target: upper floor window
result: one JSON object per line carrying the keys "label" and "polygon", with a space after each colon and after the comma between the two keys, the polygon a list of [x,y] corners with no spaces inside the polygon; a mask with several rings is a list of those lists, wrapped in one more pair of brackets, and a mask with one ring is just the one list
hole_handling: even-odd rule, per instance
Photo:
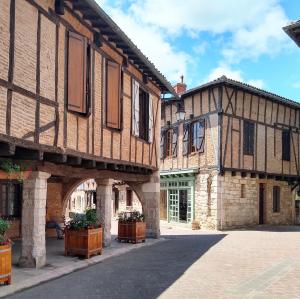
{"label": "upper floor window", "polygon": [[112,61],[108,60],[106,62],[106,125],[111,128],[117,129],[121,129],[121,97],[120,90],[121,86],[120,82],[121,76],[120,65]]}
{"label": "upper floor window", "polygon": [[68,86],[67,90],[68,94],[68,110],[71,111],[80,113],[85,114],[88,112],[90,100],[90,64],[91,50],[89,45],[88,45],[86,37],[80,35],[76,33],[69,31],[68,36],[68,80],[67,78]]}
{"label": "upper floor window", "polygon": [[282,133],[282,160],[289,161],[290,161],[290,130],[283,130]]}
{"label": "upper floor window", "polygon": [[136,80],[133,80],[132,87],[132,134],[146,141],[151,142],[153,141],[153,100],[152,95],[144,90]]}
{"label": "upper floor window", "polygon": [[161,153],[160,158],[163,159],[167,157],[177,157],[178,145],[178,128],[179,127],[175,126],[173,128],[166,130],[161,130],[161,138],[160,147]]}
{"label": "upper floor window", "polygon": [[273,189],[273,213],[276,213],[280,212],[280,187],[278,186],[274,186]]}
{"label": "upper floor window", "polygon": [[22,188],[20,183],[11,181],[7,182],[3,181],[4,182],[0,182],[0,217],[21,217],[22,192]]}
{"label": "upper floor window", "polygon": [[244,120],[244,155],[253,155],[254,153],[254,123]]}
{"label": "upper floor window", "polygon": [[201,119],[201,120],[190,123],[185,123],[183,129],[183,155],[185,156],[193,152],[198,152],[202,153],[204,152],[205,132],[205,120]]}

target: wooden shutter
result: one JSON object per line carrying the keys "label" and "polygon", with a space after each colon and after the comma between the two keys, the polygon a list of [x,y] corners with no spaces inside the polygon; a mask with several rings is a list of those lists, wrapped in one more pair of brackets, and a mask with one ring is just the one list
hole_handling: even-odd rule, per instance
{"label": "wooden shutter", "polygon": [[177,157],[178,139],[178,127],[174,127],[173,129],[172,144],[172,155],[173,157]]}
{"label": "wooden shutter", "polygon": [[153,127],[153,95],[151,94],[149,94],[149,121],[148,125],[149,127],[148,140],[151,144],[153,141],[153,130],[154,132]]}
{"label": "wooden shutter", "polygon": [[117,63],[107,60],[106,85],[106,122],[107,126],[113,128],[120,129],[121,120],[120,119],[121,104],[120,97],[120,67]]}
{"label": "wooden shutter", "polygon": [[82,113],[86,113],[86,66],[87,44],[86,38],[73,32],[69,32],[68,45],[68,109],[72,111]]}
{"label": "wooden shutter", "polygon": [[185,123],[183,126],[183,156],[187,156],[189,153],[189,135],[190,125],[189,123]]}
{"label": "wooden shutter", "polygon": [[139,83],[135,80],[133,78],[132,83],[132,134],[136,136],[139,136],[139,95]]}
{"label": "wooden shutter", "polygon": [[197,140],[198,138],[197,147],[197,151],[200,151],[198,152],[203,153],[204,151],[205,132],[205,120],[200,120],[199,123],[198,130],[197,135],[198,133]]}
{"label": "wooden shutter", "polygon": [[166,130],[162,129],[161,132],[160,147],[160,159],[165,159],[166,155]]}
{"label": "wooden shutter", "polygon": [[283,130],[282,133],[282,160],[289,161],[290,161],[290,131],[288,130]]}

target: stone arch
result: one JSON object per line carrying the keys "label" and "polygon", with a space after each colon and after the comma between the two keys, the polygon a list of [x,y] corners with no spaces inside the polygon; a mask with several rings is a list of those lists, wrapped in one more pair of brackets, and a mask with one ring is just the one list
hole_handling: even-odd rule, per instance
{"label": "stone arch", "polygon": [[70,181],[67,183],[63,183],[62,193],[62,208],[63,214],[65,214],[67,206],[68,201],[71,195],[78,187],[81,184],[90,179],[93,179],[91,178],[80,178],[78,179],[74,179]]}

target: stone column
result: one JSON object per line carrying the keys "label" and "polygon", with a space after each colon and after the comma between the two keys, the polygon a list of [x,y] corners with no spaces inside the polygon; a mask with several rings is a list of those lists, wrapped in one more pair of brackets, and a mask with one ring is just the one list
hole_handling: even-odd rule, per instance
{"label": "stone column", "polygon": [[142,203],[143,207],[143,212],[145,216],[146,227],[146,231],[147,237],[154,238],[160,238],[160,177],[159,172],[156,172],[151,175],[149,182],[137,185],[133,184],[130,184],[138,195]]}
{"label": "stone column", "polygon": [[45,229],[46,206],[47,190],[47,180],[51,175],[48,173],[36,171],[37,172],[32,172],[28,179],[23,181],[23,194],[22,217],[21,228],[22,226],[22,250],[19,262],[20,267],[24,267],[39,268],[45,265],[46,261]]}
{"label": "stone column", "polygon": [[97,210],[97,214],[100,218],[103,231],[103,242],[105,247],[107,247],[111,245],[111,223],[112,213],[111,209],[112,199],[112,185],[114,181],[113,179],[105,179],[101,180],[99,179],[97,180],[96,181],[97,185],[96,196],[97,201],[96,206]]}

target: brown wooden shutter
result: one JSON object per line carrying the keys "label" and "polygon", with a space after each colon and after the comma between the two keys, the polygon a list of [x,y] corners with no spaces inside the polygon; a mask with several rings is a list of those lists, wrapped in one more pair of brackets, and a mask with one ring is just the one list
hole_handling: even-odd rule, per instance
{"label": "brown wooden shutter", "polygon": [[106,103],[106,125],[112,128],[120,129],[120,123],[121,125],[120,116],[121,107],[120,98],[120,67],[117,63],[107,60],[107,74],[106,79],[107,77],[106,92],[107,96]]}
{"label": "brown wooden shutter", "polygon": [[82,113],[86,113],[86,63],[87,47],[87,43],[86,38],[73,32],[69,32],[68,47],[68,109],[72,111]]}

